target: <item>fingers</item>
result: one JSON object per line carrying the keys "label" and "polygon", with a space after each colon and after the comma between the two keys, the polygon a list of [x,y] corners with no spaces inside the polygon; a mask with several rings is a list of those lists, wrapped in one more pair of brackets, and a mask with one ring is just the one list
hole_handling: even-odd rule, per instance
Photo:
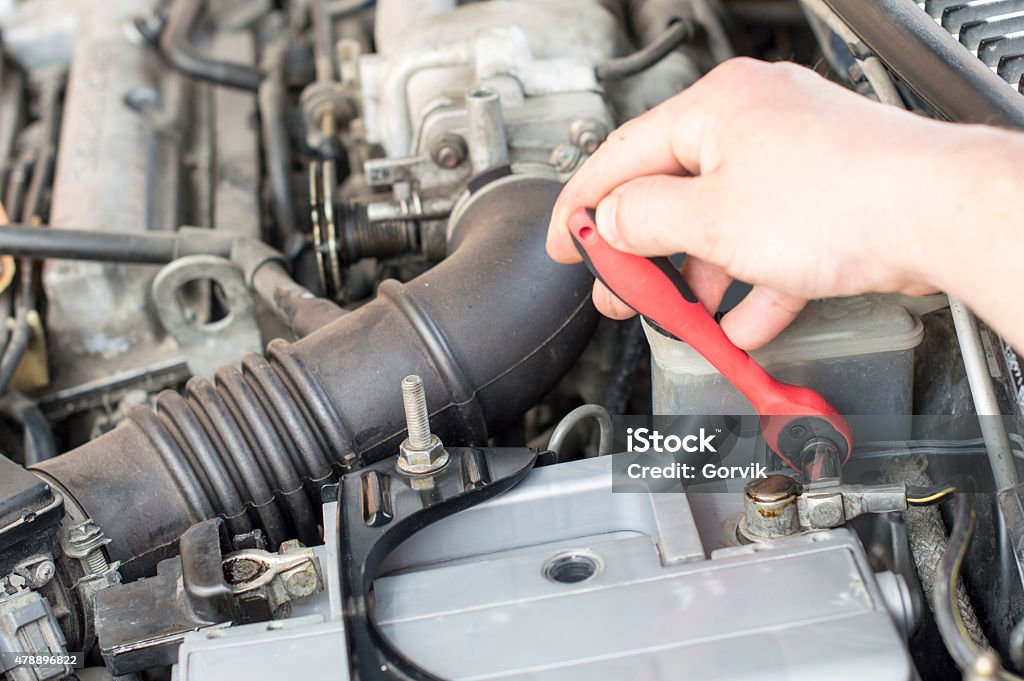
{"label": "fingers", "polygon": [[651,175],[698,175],[712,171],[719,161],[715,137],[723,134],[718,125],[724,111],[745,109],[741,99],[754,91],[772,91],[766,82],[769,75],[780,71],[780,67],[738,57],[723,63],[686,90],[615,130],[566,184],[552,212],[547,244],[549,255],[559,262],[579,262],[579,257],[566,233],[566,222],[571,212],[577,208],[595,206],[617,187],[636,178]]}
{"label": "fingers", "polygon": [[745,298],[722,318],[721,323],[722,328],[736,346],[746,350],[757,349],[773,339],[796,318],[807,302],[803,299],[774,291],[762,286],[754,286]]}
{"label": "fingers", "polygon": [[[732,280],[724,271],[700,260],[688,258],[681,271],[691,289],[709,312],[713,314],[717,311],[725,292]],[[637,313],[620,300],[599,281],[595,281],[593,295],[594,304],[602,314],[613,319],[628,319]]]}
{"label": "fingers", "polygon": [[711,315],[715,314],[718,310],[725,293],[733,279],[722,269],[708,262],[688,256],[681,269],[681,273],[694,295],[699,299]]}
{"label": "fingers", "polygon": [[596,308],[603,314],[609,318],[621,320],[627,319],[636,314],[634,310],[620,300],[612,293],[599,281],[595,281],[592,297]]}
{"label": "fingers", "polygon": [[721,204],[714,177],[681,177],[662,175],[653,175],[628,181],[599,203],[596,210],[597,226],[602,237],[611,245],[620,250],[647,256],[667,255],[682,252],[707,260],[715,249],[719,227],[719,215]]}
{"label": "fingers", "polygon": [[683,115],[684,102],[678,100],[689,96],[685,92],[628,122],[613,132],[582,167],[568,180],[554,207],[549,227],[547,245],[549,255],[558,262],[575,262],[580,260],[566,232],[566,222],[571,212],[581,207],[594,207],[615,188],[635,178],[650,175],[695,175],[700,173],[700,142],[701,134],[700,117]]}

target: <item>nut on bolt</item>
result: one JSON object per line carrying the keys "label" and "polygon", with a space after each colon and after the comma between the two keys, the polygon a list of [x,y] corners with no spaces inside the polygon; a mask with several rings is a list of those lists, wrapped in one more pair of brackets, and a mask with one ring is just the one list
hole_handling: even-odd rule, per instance
{"label": "nut on bolt", "polygon": [[315,569],[311,561],[306,563],[287,572],[282,575],[282,581],[289,595],[295,598],[301,598],[316,593],[319,587],[319,580]]}
{"label": "nut on bolt", "polygon": [[843,523],[844,519],[843,499],[841,494],[819,495],[806,495],[804,501],[808,520],[811,527],[817,529],[822,529],[835,527]]}
{"label": "nut on bolt", "polygon": [[430,154],[435,163],[442,168],[451,169],[455,168],[466,159],[468,152],[467,144],[461,136],[453,133],[445,133],[434,139],[430,145]]}
{"label": "nut on bolt", "polygon": [[421,378],[415,375],[409,375],[402,380],[402,394],[408,433],[408,437],[401,443],[397,466],[401,472],[412,475],[427,475],[438,471],[448,463],[449,456],[439,438],[430,431],[429,414],[426,403],[425,393]]}
{"label": "nut on bolt", "polygon": [[588,154],[593,154],[608,135],[608,129],[603,123],[597,120],[588,118],[574,120],[570,127],[570,139],[575,145]]}

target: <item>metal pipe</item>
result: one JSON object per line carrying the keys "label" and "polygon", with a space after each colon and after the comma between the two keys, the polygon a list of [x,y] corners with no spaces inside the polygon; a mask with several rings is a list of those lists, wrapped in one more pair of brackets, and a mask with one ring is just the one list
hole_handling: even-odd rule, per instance
{"label": "metal pipe", "polygon": [[466,97],[468,121],[468,143],[470,160],[474,174],[478,174],[490,169],[507,164],[509,160],[506,130],[499,96],[495,91],[485,88],[476,88],[468,91]]}
{"label": "metal pipe", "polygon": [[335,80],[335,73],[333,57],[333,31],[331,14],[328,9],[326,0],[311,0],[310,9],[314,49],[314,57],[316,77],[318,82],[329,82]]}
{"label": "metal pipe", "polygon": [[[112,232],[54,228],[41,229],[22,225],[9,225],[0,229],[0,252],[30,259],[67,259],[131,263],[164,264],[188,255],[213,255],[231,260],[243,270],[248,287],[300,338],[341,315],[342,309],[328,301],[317,298],[309,291],[295,282],[283,265],[284,257],[261,241],[213,230],[186,227],[173,232]],[[0,362],[0,385],[5,374]]]}
{"label": "metal pipe", "polygon": [[562,458],[562,450],[571,431],[583,421],[589,419],[594,419],[599,427],[598,455],[603,456],[611,453],[613,445],[613,421],[607,409],[600,405],[594,404],[585,404],[571,411],[558,423],[553,431],[548,444],[547,449],[555,453],[557,460]]}
{"label": "metal pipe", "polygon": [[977,320],[965,305],[954,296],[949,296],[950,307],[965,366],[967,376],[992,470],[997,493],[1016,486],[1019,482],[1019,475],[990,375]]}
{"label": "metal pipe", "polygon": [[[198,251],[180,252],[180,232],[112,232],[70,228],[48,228],[44,230],[21,224],[11,224],[0,230],[0,252],[14,256],[38,259],[65,259],[107,262],[144,263],[165,264],[180,255],[202,253],[229,257],[232,239],[209,230],[211,238],[206,240],[208,247]],[[189,240],[193,239],[195,233],[190,233]]]}

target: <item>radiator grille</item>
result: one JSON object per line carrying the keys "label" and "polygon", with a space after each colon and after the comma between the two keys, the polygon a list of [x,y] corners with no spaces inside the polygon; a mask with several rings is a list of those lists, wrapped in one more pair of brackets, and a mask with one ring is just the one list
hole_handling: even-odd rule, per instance
{"label": "radiator grille", "polygon": [[917,4],[955,38],[1004,80],[1024,94],[1024,0],[926,0]]}

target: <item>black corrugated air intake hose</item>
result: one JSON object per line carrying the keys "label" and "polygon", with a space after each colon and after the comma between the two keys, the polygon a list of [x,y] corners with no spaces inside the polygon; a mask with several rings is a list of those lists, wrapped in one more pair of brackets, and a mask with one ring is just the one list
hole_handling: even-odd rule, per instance
{"label": "black corrugated air intake hose", "polygon": [[546,224],[560,185],[547,180],[512,176],[479,189],[454,222],[448,258],[407,284],[384,281],[374,301],[344,315],[295,343],[272,341],[265,357],[249,354],[240,369],[222,366],[213,382],[193,377],[183,396],[169,391],[159,396],[156,412],[138,406],[119,428],[36,468],[58,484],[95,520],[111,540],[108,550],[128,578],[151,572],[156,560],[175,553],[178,536],[193,523],[219,514],[235,533],[261,527],[273,545],[290,536],[316,543],[319,517],[318,487],[337,473],[393,454],[405,433],[399,381],[413,372],[423,378],[435,432],[446,442],[480,444],[535,404],[572,365],[590,337],[596,317],[589,298],[590,276],[582,266],[565,267],[549,260],[544,249]]}

